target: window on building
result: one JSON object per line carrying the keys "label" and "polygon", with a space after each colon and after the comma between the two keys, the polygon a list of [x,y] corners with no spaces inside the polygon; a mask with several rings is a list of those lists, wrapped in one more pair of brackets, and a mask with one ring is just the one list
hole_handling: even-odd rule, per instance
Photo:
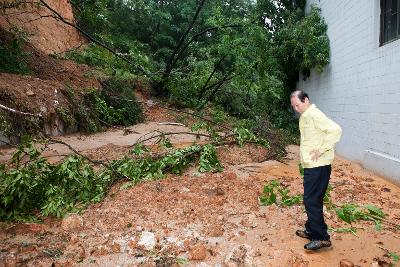
{"label": "window on building", "polygon": [[380,0],[381,13],[380,38],[380,45],[383,45],[393,40],[400,39],[400,0]]}

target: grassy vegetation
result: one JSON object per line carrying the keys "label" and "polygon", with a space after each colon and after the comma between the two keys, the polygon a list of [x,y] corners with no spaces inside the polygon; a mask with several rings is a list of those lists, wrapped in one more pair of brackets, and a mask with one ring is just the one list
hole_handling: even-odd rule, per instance
{"label": "grassy vegetation", "polygon": [[28,75],[32,74],[32,70],[29,67],[26,60],[30,53],[24,52],[23,48],[25,41],[21,37],[17,37],[9,41],[2,38],[0,40],[0,72],[12,73],[17,74]]}

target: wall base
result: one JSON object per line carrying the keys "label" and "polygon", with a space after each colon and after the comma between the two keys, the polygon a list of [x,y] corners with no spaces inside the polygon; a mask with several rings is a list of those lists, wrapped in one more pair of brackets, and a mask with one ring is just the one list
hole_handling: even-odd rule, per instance
{"label": "wall base", "polygon": [[384,175],[386,179],[389,180],[397,185],[400,185],[400,159],[392,157],[392,156],[382,153],[371,150],[365,150],[364,158],[362,164],[365,168],[373,171],[380,175]]}

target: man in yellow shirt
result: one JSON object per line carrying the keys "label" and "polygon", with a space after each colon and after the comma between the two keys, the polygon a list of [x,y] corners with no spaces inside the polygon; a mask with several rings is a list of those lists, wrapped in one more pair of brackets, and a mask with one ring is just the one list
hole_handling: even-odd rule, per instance
{"label": "man in yellow shirt", "polygon": [[307,215],[307,221],[305,225],[305,230],[297,230],[296,235],[311,240],[303,247],[308,250],[317,250],[324,247],[331,247],[330,237],[327,231],[327,226],[324,221],[323,210],[323,199],[328,186],[331,172],[331,167],[334,157],[334,146],[340,139],[342,131],[340,126],[331,120],[314,105],[310,101],[308,95],[304,92],[300,90],[295,90],[290,97],[291,105],[295,111],[301,114],[299,121],[300,135],[300,160],[304,170],[304,196],[303,200]]}

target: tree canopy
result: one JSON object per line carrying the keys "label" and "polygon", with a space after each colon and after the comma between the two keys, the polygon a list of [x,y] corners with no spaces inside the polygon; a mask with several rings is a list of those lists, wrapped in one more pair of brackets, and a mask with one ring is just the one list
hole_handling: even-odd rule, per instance
{"label": "tree canopy", "polygon": [[266,117],[278,127],[282,127],[291,119],[287,115],[287,95],[293,90],[300,72],[307,76],[311,68],[317,68],[320,72],[329,61],[329,41],[326,33],[327,27],[317,7],[313,7],[309,13],[305,15],[305,0],[213,0],[191,0],[179,1],[157,0],[71,0],[78,25],[88,33],[130,60],[135,64],[118,63],[113,68],[128,69],[131,73],[144,74],[151,80],[156,94],[167,97],[178,105],[201,109],[211,102],[222,107],[227,111],[239,117],[255,119],[259,117]]}

